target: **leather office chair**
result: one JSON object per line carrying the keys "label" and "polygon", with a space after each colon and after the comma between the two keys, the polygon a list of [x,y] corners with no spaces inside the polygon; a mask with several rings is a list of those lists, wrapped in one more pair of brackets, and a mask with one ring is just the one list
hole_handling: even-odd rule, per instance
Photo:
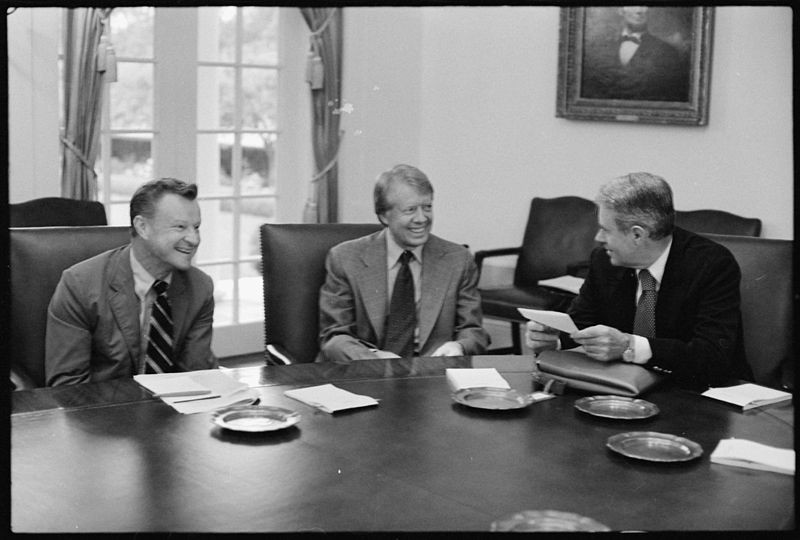
{"label": "leather office chair", "polygon": [[520,328],[525,319],[517,312],[517,307],[550,310],[565,311],[575,295],[571,293],[537,285],[538,281],[577,272],[589,256],[595,244],[594,239],[597,229],[596,205],[591,201],[574,195],[548,199],[535,197],[531,202],[529,216],[522,243],[519,247],[484,250],[475,252],[475,260],[480,272],[485,258],[500,256],[518,255],[512,286],[479,289],[481,291],[483,316],[511,322],[512,345],[510,349],[494,349],[490,352],[521,354]]}
{"label": "leather office chair", "polygon": [[130,239],[130,226],[90,226],[86,227],[53,227],[9,228],[11,292],[11,356],[12,382],[17,389],[45,386],[44,366],[46,321],[49,302],[63,271],[74,264],[104,251],[127,243]]}
{"label": "leather office chair", "polygon": [[16,227],[78,226],[107,225],[107,220],[104,205],[97,201],[88,201],[56,197],[48,197],[35,199],[20,203],[9,204],[9,227]]}
{"label": "leather office chair", "polygon": [[760,236],[762,224],[761,220],[757,218],[748,218],[720,210],[702,209],[689,211],[676,211],[675,223],[678,227],[698,233],[707,233],[729,235],[735,235],[756,237]]}
{"label": "leather office chair", "polygon": [[793,241],[738,236],[703,234],[729,249],[737,260],[741,270],[741,306],[745,353],[756,383],[772,387],[793,389],[795,357],[793,351],[794,323],[793,264]]}
{"label": "leather office chair", "polygon": [[314,362],[319,350],[319,291],[325,279],[324,262],[329,249],[339,243],[381,230],[381,224],[338,224],[265,224],[260,227],[265,321],[265,359],[268,364],[281,365]]}

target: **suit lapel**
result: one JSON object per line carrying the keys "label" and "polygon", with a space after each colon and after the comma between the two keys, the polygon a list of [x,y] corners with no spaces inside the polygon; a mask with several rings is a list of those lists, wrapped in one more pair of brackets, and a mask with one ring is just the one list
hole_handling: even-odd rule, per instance
{"label": "suit lapel", "polygon": [[448,254],[436,237],[431,236],[423,249],[423,260],[421,276],[421,296],[419,312],[419,342],[420,350],[423,350],[440,314],[452,275],[452,267],[444,260]]}
{"label": "suit lapel", "polygon": [[140,349],[140,329],[139,316],[140,304],[134,290],[134,282],[132,270],[130,264],[130,246],[118,253],[110,265],[110,273],[109,286],[110,290],[109,299],[110,308],[127,346],[132,366],[137,366]]}
{"label": "suit lapel", "polygon": [[386,230],[382,234],[378,234],[369,240],[359,259],[360,267],[356,269],[355,286],[360,289],[366,313],[377,338],[376,346],[383,341],[385,319],[388,299],[387,288],[386,241],[384,237]]}

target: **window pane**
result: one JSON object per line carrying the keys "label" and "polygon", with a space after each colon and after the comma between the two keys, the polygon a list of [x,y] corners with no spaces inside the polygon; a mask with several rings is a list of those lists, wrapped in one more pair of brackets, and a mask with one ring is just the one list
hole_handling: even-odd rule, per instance
{"label": "window pane", "polygon": [[[260,258],[260,226],[265,223],[275,223],[275,204],[276,200],[273,198],[259,198],[257,199],[244,199],[240,201],[242,211],[241,216],[240,254],[242,258],[246,258],[255,257]],[[260,273],[260,264],[256,260],[245,264],[246,266],[251,267],[256,271]]]}
{"label": "window pane", "polygon": [[272,69],[248,68],[242,70],[243,112],[242,124],[245,129],[275,129],[277,113],[277,71]]}
{"label": "window pane", "polygon": [[275,156],[277,135],[267,133],[257,134],[245,132],[242,136],[242,158],[241,191],[245,194],[265,194],[274,192],[276,168]]}
{"label": "window pane", "polygon": [[233,322],[233,283],[232,279],[233,273],[233,264],[226,265],[199,266],[201,270],[210,275],[214,282],[214,298],[215,302],[214,317],[214,326],[232,324]]}
{"label": "window pane", "polygon": [[223,7],[202,7],[198,9],[199,22],[198,41],[198,58],[202,61],[211,61],[234,62],[235,58],[236,18],[236,7],[231,6]]}
{"label": "window pane", "polygon": [[153,129],[153,65],[148,63],[136,63],[118,62],[118,81],[109,85],[110,95],[111,129]]}
{"label": "window pane", "polygon": [[256,263],[245,263],[240,266],[240,270],[241,276],[239,280],[239,322],[247,322],[260,321],[264,319],[263,300],[263,286],[262,277],[257,268]]}
{"label": "window pane", "polygon": [[232,129],[234,125],[235,108],[234,101],[234,78],[235,70],[231,68],[209,67],[199,66],[198,71],[198,103],[197,120],[199,129]]}
{"label": "window pane", "polygon": [[197,138],[197,175],[196,180],[201,196],[216,196],[223,195],[228,196],[233,194],[232,173],[232,165],[234,134],[199,134]]}
{"label": "window pane", "polygon": [[243,7],[242,61],[246,64],[262,64],[275,65],[278,60],[278,7]]}
{"label": "window pane", "polygon": [[206,201],[200,200],[199,204],[201,209],[201,243],[195,260],[198,264],[210,261],[231,260],[233,256],[233,249],[232,236],[234,228],[233,211],[233,200],[212,200]]}
{"label": "window pane", "polygon": [[115,50],[117,57],[148,59],[153,59],[153,31],[154,7],[131,7],[123,8],[119,7],[113,9],[110,16],[111,36],[111,43]]}
{"label": "window pane", "polygon": [[153,179],[152,142],[153,134],[111,134],[111,164],[110,177],[111,189],[110,200],[128,202],[135,191],[142,184]]}
{"label": "window pane", "polygon": [[129,201],[125,203],[111,204],[106,208],[107,217],[109,225],[124,226],[130,226],[129,205]]}

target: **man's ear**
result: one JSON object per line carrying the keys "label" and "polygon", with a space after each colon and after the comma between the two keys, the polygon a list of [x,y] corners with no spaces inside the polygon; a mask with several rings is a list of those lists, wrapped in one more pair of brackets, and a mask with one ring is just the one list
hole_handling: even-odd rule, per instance
{"label": "man's ear", "polygon": [[633,236],[634,241],[641,241],[649,237],[648,231],[642,227],[634,224],[631,228],[631,233]]}
{"label": "man's ear", "polygon": [[378,219],[379,221],[384,227],[388,227],[388,223],[384,220],[384,218],[382,214],[377,214]]}
{"label": "man's ear", "polygon": [[146,221],[144,217],[140,215],[136,215],[133,219],[133,224],[134,228],[139,236],[143,238],[147,238],[147,225]]}

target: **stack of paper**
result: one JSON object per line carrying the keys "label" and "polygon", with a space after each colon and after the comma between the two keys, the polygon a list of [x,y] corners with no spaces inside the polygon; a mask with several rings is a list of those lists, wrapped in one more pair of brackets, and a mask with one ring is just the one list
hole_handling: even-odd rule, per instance
{"label": "stack of paper", "polygon": [[795,450],[777,448],[743,439],[722,439],[710,456],[711,462],[739,467],[769,471],[790,475],[794,475],[795,469]]}
{"label": "stack of paper", "polygon": [[540,280],[536,283],[540,286],[550,287],[569,292],[577,295],[580,291],[580,289],[584,282],[585,279],[569,275],[564,275],[553,278]]}
{"label": "stack of paper", "polygon": [[343,410],[377,405],[378,401],[372,397],[356,394],[337,387],[331,384],[322,385],[285,391],[284,394],[287,396],[329,413],[332,413]]}
{"label": "stack of paper", "polygon": [[228,406],[253,403],[259,399],[258,391],[236,380],[217,369],[176,373],[134,375],[134,380],[179,412],[186,414],[211,411]]}
{"label": "stack of paper", "polygon": [[502,388],[506,389],[510,388],[509,384],[499,373],[495,368],[448,368],[446,371],[446,378],[451,391],[455,392],[462,389],[469,388],[483,387]]}
{"label": "stack of paper", "polygon": [[791,400],[792,397],[790,393],[750,383],[737,385],[728,387],[710,388],[701,395],[723,401],[740,406],[744,410],[782,402]]}

